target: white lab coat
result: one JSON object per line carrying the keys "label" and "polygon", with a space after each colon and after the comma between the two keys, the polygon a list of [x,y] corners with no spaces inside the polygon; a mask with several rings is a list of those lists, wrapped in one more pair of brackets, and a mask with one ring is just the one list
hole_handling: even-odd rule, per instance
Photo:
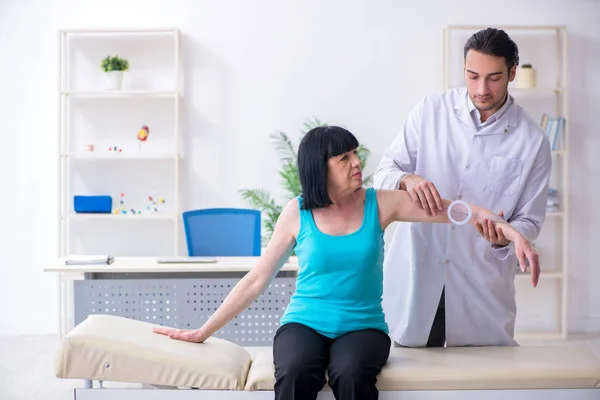
{"label": "white lab coat", "polygon": [[[400,179],[407,173],[417,174],[433,182],[443,199],[460,199],[498,213],[501,209],[511,225],[532,241],[537,237],[544,221],[551,164],[550,142],[541,127],[527,115],[514,101],[496,122],[478,132],[469,113],[467,93],[465,87],[427,96],[409,114],[399,134],[384,154],[374,176],[374,187],[397,190]],[[482,238],[472,225],[421,223],[399,223],[384,258],[384,288],[383,305],[392,338],[402,346],[419,347],[426,344],[442,291],[445,285],[446,346],[519,345],[514,339],[516,309],[514,278],[517,264],[513,246],[498,248]]]}

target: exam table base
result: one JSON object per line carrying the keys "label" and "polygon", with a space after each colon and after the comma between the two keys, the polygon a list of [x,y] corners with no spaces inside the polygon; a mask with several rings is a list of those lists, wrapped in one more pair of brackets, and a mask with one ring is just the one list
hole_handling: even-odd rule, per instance
{"label": "exam table base", "polygon": [[[600,400],[600,388],[597,389],[544,389],[506,390],[422,391],[382,391],[379,396],[380,400],[515,400]],[[205,399],[216,400],[271,400],[275,397],[273,391],[225,391],[174,389],[113,389],[105,388],[99,389],[75,389],[73,400],[80,400],[201,400]],[[335,400],[331,391],[324,391],[318,394],[318,400]]]}

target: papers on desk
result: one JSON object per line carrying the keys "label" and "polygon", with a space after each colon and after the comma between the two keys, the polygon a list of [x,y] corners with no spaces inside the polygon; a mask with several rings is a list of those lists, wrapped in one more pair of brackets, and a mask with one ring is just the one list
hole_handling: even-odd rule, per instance
{"label": "papers on desk", "polygon": [[160,257],[156,259],[157,263],[162,264],[170,264],[191,263],[216,263],[217,261],[216,257],[200,256],[168,256],[166,257]]}
{"label": "papers on desk", "polygon": [[93,265],[104,264],[108,265],[113,263],[114,257],[110,255],[72,255],[67,258],[65,264],[68,265]]}

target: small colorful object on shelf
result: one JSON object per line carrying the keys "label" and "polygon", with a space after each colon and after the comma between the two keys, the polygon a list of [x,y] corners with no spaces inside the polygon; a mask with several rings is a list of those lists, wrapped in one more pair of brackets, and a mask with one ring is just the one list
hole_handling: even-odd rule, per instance
{"label": "small colorful object on shelf", "polygon": [[[119,205],[112,211],[113,214],[118,215],[122,214],[125,215],[142,215],[142,209],[132,208],[125,206],[124,196],[125,197],[124,193],[120,193]],[[146,213],[150,213],[159,212],[158,204],[164,204],[165,200],[161,197],[156,202],[154,196],[148,196],[147,201],[149,202],[146,206]]]}
{"label": "small colorful object on shelf", "polygon": [[144,125],[138,132],[137,134],[137,138],[139,142],[139,148],[141,151],[142,142],[147,141],[149,134],[149,130],[148,126]]}
{"label": "small colorful object on shelf", "polygon": [[83,150],[89,152],[93,152],[95,148],[93,144],[87,144],[83,146]]}
{"label": "small colorful object on shelf", "polygon": [[159,196],[158,201],[155,200],[153,196],[148,196],[148,200],[149,204],[146,205],[146,211],[149,213],[153,212],[157,212],[159,211],[157,203],[160,204],[164,204],[165,202],[164,198],[160,197]]}
{"label": "small colorful object on shelf", "polygon": [[[121,205],[112,212],[115,214],[127,214],[128,212],[124,205],[124,193],[120,193],[120,199],[119,203]],[[135,212],[132,208],[131,210],[133,214],[134,213],[135,215]]]}

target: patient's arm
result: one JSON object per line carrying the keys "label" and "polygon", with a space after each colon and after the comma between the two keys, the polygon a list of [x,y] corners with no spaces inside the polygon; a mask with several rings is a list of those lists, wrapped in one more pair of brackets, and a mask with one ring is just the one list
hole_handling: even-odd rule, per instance
{"label": "patient's arm", "polygon": [[221,305],[202,327],[196,330],[184,330],[162,327],[153,328],[155,333],[167,335],[174,339],[198,342],[202,342],[224,326],[232,319],[246,309],[265,289],[290,256],[295,244],[295,238],[299,225],[299,215],[297,202],[294,198],[286,206],[279,217],[269,244],[259,259],[257,265],[242,278],[233,288]]}
{"label": "patient's arm", "polygon": [[[443,208],[442,212],[438,212],[436,216],[428,216],[425,211],[418,206],[405,191],[395,190],[377,190],[381,226],[384,230],[391,223],[395,221],[404,222],[452,223],[447,212],[452,201],[442,198]],[[497,227],[501,230],[505,238],[515,243],[515,252],[523,272],[527,269],[526,261],[528,259],[531,272],[533,286],[537,286],[540,271],[537,254],[528,239],[501,217],[489,210],[469,203],[472,214],[467,223],[476,229],[477,223],[486,220],[494,221]]]}

